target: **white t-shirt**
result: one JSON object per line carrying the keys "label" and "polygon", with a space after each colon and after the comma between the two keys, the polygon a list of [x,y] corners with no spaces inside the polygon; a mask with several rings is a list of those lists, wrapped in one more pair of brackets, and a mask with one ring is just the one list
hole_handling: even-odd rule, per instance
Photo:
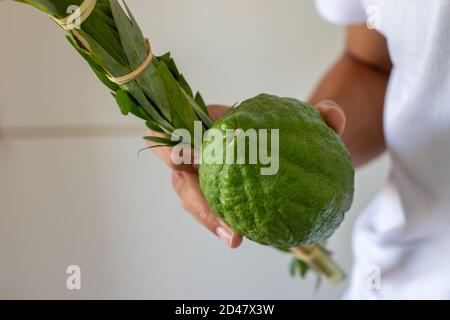
{"label": "white t-shirt", "polygon": [[[346,298],[357,299],[450,299],[450,0],[316,0],[318,11],[328,20],[341,25],[364,23],[369,19],[387,39],[393,67],[385,103],[384,128],[389,153],[392,159],[392,168],[388,183],[361,215],[355,227],[353,241],[354,265]],[[377,270],[380,270],[381,288],[377,285]]]}

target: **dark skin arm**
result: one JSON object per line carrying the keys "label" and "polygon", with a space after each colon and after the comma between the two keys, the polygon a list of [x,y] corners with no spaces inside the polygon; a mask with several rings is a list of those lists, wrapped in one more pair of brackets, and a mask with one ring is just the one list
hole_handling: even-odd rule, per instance
{"label": "dark skin arm", "polygon": [[366,26],[354,26],[347,28],[347,38],[345,51],[319,84],[310,99],[313,104],[325,99],[329,99],[335,101],[345,113],[347,120],[346,129],[342,137],[352,156],[355,167],[361,166],[380,155],[385,149],[385,145],[382,121],[384,100],[390,72],[392,67],[385,38],[377,32],[366,28]]}
{"label": "dark skin arm", "polygon": [[[351,153],[355,166],[363,165],[383,152],[385,147],[382,125],[383,103],[391,67],[385,39],[377,32],[368,30],[365,26],[355,26],[347,28],[347,35],[346,50],[322,80],[311,97],[310,102],[316,106],[322,114],[329,126],[342,136]],[[225,241],[226,245],[232,248],[238,247],[242,241],[242,237],[233,230],[211,211],[200,189],[196,167],[183,165],[178,167],[171,162],[170,148],[153,149],[160,158],[172,169],[173,175],[172,182],[184,208],[196,219],[210,231]],[[213,119],[217,118],[228,111],[228,107],[215,105],[209,108],[210,114]],[[150,131],[149,135],[157,136],[160,134]]]}

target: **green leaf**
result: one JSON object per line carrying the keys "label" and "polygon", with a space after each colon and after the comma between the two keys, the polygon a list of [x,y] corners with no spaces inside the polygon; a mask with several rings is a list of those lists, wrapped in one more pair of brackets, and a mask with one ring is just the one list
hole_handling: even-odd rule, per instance
{"label": "green leaf", "polygon": [[91,56],[98,65],[109,74],[115,77],[121,76],[130,72],[130,68],[118,61],[111,55],[109,51],[105,50],[96,40],[83,30],[78,30],[78,33],[88,42],[92,49],[92,52]]}
{"label": "green leaf", "polygon": [[207,129],[211,127],[213,123],[212,119],[210,118],[208,113],[206,109],[206,113],[203,108],[196,103],[193,98],[192,98],[183,91],[183,92],[186,96],[187,99],[190,103],[195,112],[198,117],[202,121],[204,125]]}
{"label": "green leaf", "polygon": [[295,277],[296,275],[298,265],[294,259],[293,259],[290,264],[289,270],[291,277]]}
{"label": "green leaf", "polygon": [[139,108],[134,103],[127,92],[124,90],[119,90],[116,94],[116,101],[120,108],[123,115],[128,115],[131,111],[133,109]]}
{"label": "green leaf", "polygon": [[149,121],[146,121],[146,126],[150,129],[157,132],[164,133],[165,133],[164,130],[161,129],[157,123],[151,120],[147,120]]}
{"label": "green leaf", "polygon": [[171,109],[169,98],[161,79],[160,79],[156,73],[158,67],[160,62],[154,58],[151,65],[147,68],[145,72],[135,81],[142,89],[146,96],[152,103],[156,108],[161,115],[169,122],[173,124]]}
{"label": "green leaf", "polygon": [[83,0],[57,0],[59,1],[51,0],[23,0],[19,1],[29,4],[42,11],[60,18],[67,16],[67,8],[71,5],[80,5]]}
{"label": "green leaf", "polygon": [[305,263],[299,260],[297,260],[300,268],[300,276],[303,278],[305,278],[307,274],[307,273],[310,269],[308,265]]}
{"label": "green leaf", "polygon": [[130,93],[133,97],[145,110],[152,119],[158,123],[160,127],[164,129],[166,132],[171,133],[174,129],[173,125],[164,118],[159,113],[151,101],[148,99],[143,90],[135,80],[131,82],[126,84],[121,87]]}
{"label": "green leaf", "polygon": [[200,108],[201,107],[204,112],[209,115],[207,108],[207,106],[200,92],[197,92],[195,96],[194,100],[197,104]]}
{"label": "green leaf", "polygon": [[[124,90],[119,90],[115,96],[117,104],[118,104],[121,110],[122,114],[127,115],[131,113],[137,117],[142,119],[148,122],[150,121],[154,122],[148,114],[128,92]],[[160,130],[162,130],[159,126]],[[165,133],[165,131],[161,131]]]}
{"label": "green leaf", "polygon": [[155,143],[159,143],[160,145],[171,146],[175,146],[179,144],[181,142],[179,141],[172,141],[171,139],[162,137],[146,136],[145,138],[144,136],[144,140],[150,141]]}
{"label": "green leaf", "polygon": [[193,92],[188,83],[182,74],[180,74],[178,80],[178,81],[180,85],[187,94],[192,98],[194,97],[193,94]]}
{"label": "green leaf", "polygon": [[[78,32],[82,31],[89,35],[92,39],[96,41],[108,54],[122,66],[128,66],[128,62],[124,51],[121,44],[119,34],[116,28],[117,26],[114,20],[110,18],[108,21],[105,21],[105,17],[106,13],[101,11],[100,9],[96,8],[91,14],[89,18],[81,25],[82,30],[77,30]],[[113,24],[111,27],[111,21]]]}
{"label": "green leaf", "polygon": [[97,10],[96,13],[99,19],[100,19],[106,24],[114,30],[115,30],[116,26],[115,22],[111,14],[110,15],[111,11],[108,0],[104,0],[107,2],[104,5],[103,9],[101,9],[102,7],[101,2],[97,2],[97,6],[96,7],[101,10]]}
{"label": "green leaf", "polygon": [[194,121],[198,120],[197,116],[193,109],[193,99],[189,100],[187,95],[181,88],[173,77],[165,63],[161,61],[156,70],[152,75],[152,83],[160,99],[158,100],[166,100],[167,105],[170,109],[171,117],[172,117],[171,122],[175,128],[183,128],[188,130],[192,135],[194,132]]}
{"label": "green leaf", "polygon": [[111,81],[109,79],[103,70],[95,61],[91,56],[91,54],[87,52],[79,46],[77,41],[76,41],[71,33],[68,33],[66,37],[71,45],[75,48],[78,52],[88,63],[101,82],[106,86],[113,92],[117,92],[120,88],[118,85]]}
{"label": "green leaf", "polygon": [[117,0],[110,0],[111,10],[116,24],[123,50],[128,60],[128,62],[132,70],[138,68],[146,58],[148,54],[148,50],[145,39],[137,23],[133,23],[134,19],[130,11],[128,9],[128,16],[124,11]]}
{"label": "green leaf", "polygon": [[289,269],[290,273],[291,276],[295,276],[298,274],[299,274],[301,278],[305,278],[310,268],[307,264],[302,261],[295,258],[294,258],[291,262]]}

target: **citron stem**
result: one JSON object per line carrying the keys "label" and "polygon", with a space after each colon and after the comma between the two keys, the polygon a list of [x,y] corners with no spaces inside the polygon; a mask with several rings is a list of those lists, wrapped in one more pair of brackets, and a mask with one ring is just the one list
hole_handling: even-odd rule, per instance
{"label": "citron stem", "polygon": [[326,250],[319,245],[310,245],[299,248],[292,248],[291,251],[296,258],[302,261],[329,281],[335,284],[340,282],[345,279],[345,274],[339,265],[334,261]]}

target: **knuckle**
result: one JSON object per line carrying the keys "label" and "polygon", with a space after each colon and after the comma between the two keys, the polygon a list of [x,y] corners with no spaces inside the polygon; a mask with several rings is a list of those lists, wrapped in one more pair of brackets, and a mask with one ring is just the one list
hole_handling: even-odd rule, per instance
{"label": "knuckle", "polygon": [[212,232],[215,232],[216,227],[218,223],[218,221],[216,221],[216,218],[209,208],[201,208],[201,209],[197,211],[197,218],[199,222]]}
{"label": "knuckle", "polygon": [[211,213],[209,209],[210,208],[207,208],[203,207],[199,209],[197,213],[198,217],[201,221],[208,222],[211,220]]}
{"label": "knuckle", "polygon": [[181,171],[174,170],[173,172],[172,170],[172,185],[176,192],[179,193],[180,193],[183,182],[184,181],[183,174]]}

